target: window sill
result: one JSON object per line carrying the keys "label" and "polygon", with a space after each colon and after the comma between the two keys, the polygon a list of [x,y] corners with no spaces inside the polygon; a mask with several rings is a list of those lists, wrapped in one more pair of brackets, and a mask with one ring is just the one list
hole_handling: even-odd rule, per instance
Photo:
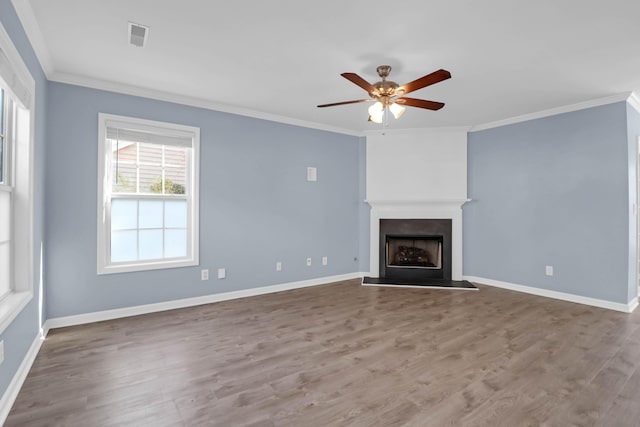
{"label": "window sill", "polygon": [[199,261],[196,259],[189,259],[185,260],[162,262],[130,264],[103,266],[99,265],[97,273],[99,275],[145,271],[159,270],[166,269],[195,266],[199,265]]}
{"label": "window sill", "polygon": [[0,334],[4,333],[6,329],[21,312],[33,297],[33,293],[29,291],[29,292],[24,291],[22,292],[12,292],[0,301]]}

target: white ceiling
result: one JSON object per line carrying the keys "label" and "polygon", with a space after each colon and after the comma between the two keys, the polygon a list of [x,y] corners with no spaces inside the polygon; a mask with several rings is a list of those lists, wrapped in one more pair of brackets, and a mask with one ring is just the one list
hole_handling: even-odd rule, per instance
{"label": "white ceiling", "polygon": [[[378,79],[374,68],[384,63],[393,67],[390,79],[402,84],[444,67],[452,73],[452,79],[412,93],[413,97],[445,102],[447,106],[436,112],[409,107],[401,120],[390,119],[389,128],[410,128],[477,125],[640,89],[640,0],[472,0],[436,1],[324,0],[320,1],[280,0],[239,0],[229,1],[185,0],[30,0],[36,25],[28,25],[24,7],[17,8],[50,80],[78,82],[107,81],[189,97],[224,106],[231,111],[240,108],[357,132],[379,129],[380,125],[366,122],[368,103],[318,109],[317,104],[367,98],[366,92],[340,76],[342,72],[356,72],[372,83]],[[146,48],[130,47],[127,38],[127,21],[151,27]]]}

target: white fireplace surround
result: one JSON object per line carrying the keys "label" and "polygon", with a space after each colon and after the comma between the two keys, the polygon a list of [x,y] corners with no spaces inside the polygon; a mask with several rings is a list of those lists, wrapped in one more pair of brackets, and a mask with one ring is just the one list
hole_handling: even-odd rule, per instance
{"label": "white fireplace surround", "polygon": [[365,200],[371,206],[370,219],[370,277],[379,277],[379,247],[380,219],[451,219],[452,223],[452,280],[462,280],[462,205],[471,199],[446,199],[444,200]]}

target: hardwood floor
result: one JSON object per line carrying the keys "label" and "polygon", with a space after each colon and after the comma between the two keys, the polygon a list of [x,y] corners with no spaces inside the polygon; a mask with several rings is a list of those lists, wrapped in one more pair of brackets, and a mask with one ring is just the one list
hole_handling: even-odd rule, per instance
{"label": "hardwood floor", "polygon": [[50,331],[7,420],[6,426],[241,426],[397,426],[568,425],[640,426],[640,309],[631,315],[483,286],[479,292],[397,288],[361,287],[358,280]]}

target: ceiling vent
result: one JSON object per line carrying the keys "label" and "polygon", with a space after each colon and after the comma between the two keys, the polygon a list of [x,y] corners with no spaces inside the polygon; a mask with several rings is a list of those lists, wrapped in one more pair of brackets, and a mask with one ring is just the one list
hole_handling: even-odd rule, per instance
{"label": "ceiling vent", "polygon": [[148,37],[149,27],[148,27],[130,22],[128,24],[128,29],[129,41],[131,45],[138,47],[144,47],[147,41]]}

